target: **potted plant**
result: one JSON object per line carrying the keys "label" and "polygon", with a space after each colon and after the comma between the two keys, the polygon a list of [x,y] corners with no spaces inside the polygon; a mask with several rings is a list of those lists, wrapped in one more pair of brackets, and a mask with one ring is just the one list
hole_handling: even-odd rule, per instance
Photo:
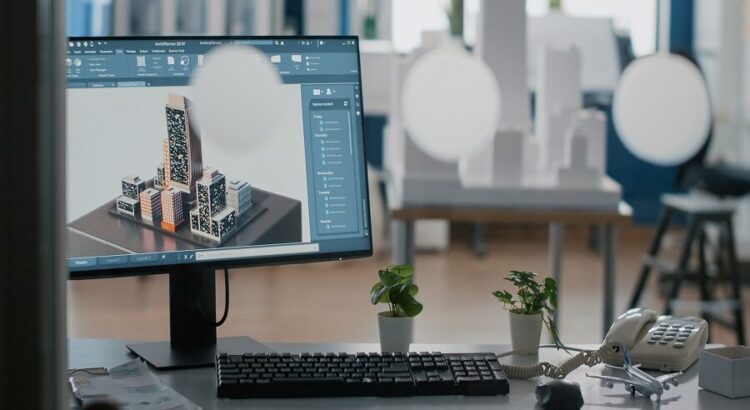
{"label": "potted plant", "polygon": [[414,296],[418,293],[418,287],[413,282],[414,267],[407,265],[393,265],[379,270],[378,274],[380,279],[372,288],[370,294],[372,304],[384,303],[388,305],[388,311],[379,312],[378,319],[381,348],[382,352],[407,352],[412,341],[413,325],[413,317],[419,314],[423,308],[422,304],[415,300]]}
{"label": "potted plant", "polygon": [[545,278],[543,285],[536,281],[536,273],[525,271],[512,271],[504,278],[510,282],[517,288],[516,299],[509,291],[499,290],[492,293],[510,314],[511,339],[513,351],[520,354],[537,354],[541,335],[542,323],[548,328],[557,347],[566,349],[560,339],[556,324],[554,320],[554,312],[557,307],[557,290],[556,281],[552,278]]}

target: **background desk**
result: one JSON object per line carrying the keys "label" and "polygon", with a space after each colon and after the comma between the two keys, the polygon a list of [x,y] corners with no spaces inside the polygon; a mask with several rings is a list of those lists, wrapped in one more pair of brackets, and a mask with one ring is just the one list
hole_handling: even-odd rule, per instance
{"label": "background desk", "polygon": [[[599,226],[601,230],[604,284],[603,289],[603,333],[609,329],[614,318],[616,263],[617,250],[616,246],[617,226],[631,223],[632,209],[622,201],[616,210],[607,211],[601,210],[542,208],[441,206],[429,207],[403,206],[390,209],[392,241],[393,263],[399,264],[404,263],[413,265],[415,260],[414,225],[418,219],[443,219],[452,222],[480,223],[547,224],[549,228],[549,275],[560,282],[562,270],[562,258],[564,238],[564,229],[566,225]],[[560,293],[558,304],[564,304],[565,295]]]}
{"label": "background desk", "polygon": [[[373,409],[451,409],[455,408],[488,409],[534,409],[536,401],[534,394],[535,387],[543,378],[528,381],[510,380],[510,395],[504,396],[474,397],[454,396],[422,396],[393,398],[371,397],[297,399],[270,399],[232,400],[216,398],[216,376],[213,368],[154,372],[161,380],[206,410],[223,409],[263,409],[267,408],[342,409],[362,408]],[[639,395],[632,397],[620,385],[611,390],[601,385],[599,381],[586,378],[584,373],[618,375],[619,371],[599,365],[593,368],[583,367],[573,372],[568,378],[581,384],[586,408],[657,409],[657,403]],[[696,410],[708,409],[737,410],[750,408],[750,398],[731,400],[699,388],[697,384],[697,366],[693,365],[681,379],[681,385],[664,393],[661,408],[665,409]],[[70,368],[98,367],[111,367],[133,358],[123,345],[131,341],[83,339],[69,341]],[[337,343],[331,344],[292,343],[268,343],[269,347],[279,352],[367,352],[380,350],[378,344]],[[504,352],[510,350],[508,345],[461,345],[415,344],[411,349],[417,351],[467,352]],[[562,361],[566,355],[551,349],[542,349],[540,359],[554,363]],[[504,358],[504,362],[531,363],[538,361],[536,357]]]}

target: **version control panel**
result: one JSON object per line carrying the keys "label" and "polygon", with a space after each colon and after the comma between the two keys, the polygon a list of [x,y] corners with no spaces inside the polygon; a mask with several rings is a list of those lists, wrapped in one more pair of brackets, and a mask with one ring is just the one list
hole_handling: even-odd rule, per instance
{"label": "version control panel", "polygon": [[363,157],[361,126],[362,112],[359,86],[355,84],[338,84],[303,85],[302,87],[308,171],[308,185],[313,236],[320,238],[367,236],[369,234],[365,212],[365,202],[359,203],[358,198],[366,198],[365,187],[357,183],[364,180],[356,173],[363,173],[364,164],[359,163]]}

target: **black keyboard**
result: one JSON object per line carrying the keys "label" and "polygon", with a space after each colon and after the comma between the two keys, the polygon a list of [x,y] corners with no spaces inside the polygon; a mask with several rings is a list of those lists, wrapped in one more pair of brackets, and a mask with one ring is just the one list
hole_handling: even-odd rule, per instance
{"label": "black keyboard", "polygon": [[448,395],[506,395],[509,390],[509,384],[494,353],[467,353],[411,352],[409,353],[305,353],[301,354],[279,353],[251,353],[240,355],[218,354],[216,361],[218,398],[275,398],[300,397],[375,396]]}

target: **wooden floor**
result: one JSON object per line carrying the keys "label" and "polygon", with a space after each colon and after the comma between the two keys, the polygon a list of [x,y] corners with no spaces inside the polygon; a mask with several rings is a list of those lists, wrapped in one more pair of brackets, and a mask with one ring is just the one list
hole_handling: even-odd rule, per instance
{"label": "wooden floor", "polygon": [[[378,338],[376,314],[383,307],[370,305],[368,291],[376,279],[377,268],[389,264],[390,255],[386,245],[382,245],[374,257],[351,261],[232,270],[231,275],[231,306],[228,320],[219,330],[220,336],[248,335],[261,341],[360,342],[376,342]],[[507,314],[489,293],[493,290],[510,288],[501,277],[511,269],[533,270],[543,274],[547,271],[547,244],[544,229],[509,228],[496,231],[490,236],[488,256],[482,259],[475,257],[461,238],[453,240],[449,250],[441,253],[419,253],[416,261],[417,281],[420,287],[418,298],[425,307],[415,324],[415,341],[427,343],[510,343]],[[168,338],[168,279],[165,274],[150,277],[79,281],[68,282],[68,328],[70,337],[121,338],[155,340]],[[564,341],[570,343],[595,343],[601,340],[602,278],[600,257],[586,246],[586,231],[578,230],[567,233],[560,295],[561,333]],[[615,305],[618,313],[625,309],[633,287],[641,256],[652,233],[644,229],[630,229],[620,234],[617,287]],[[653,281],[643,298],[642,305],[661,311],[663,303]],[[715,342],[735,344],[734,332],[712,327],[711,337]],[[218,313],[223,307],[221,276],[217,275]],[[697,295],[694,289],[685,289],[681,296],[688,299]],[[749,306],[750,292],[744,292],[745,307]]]}

